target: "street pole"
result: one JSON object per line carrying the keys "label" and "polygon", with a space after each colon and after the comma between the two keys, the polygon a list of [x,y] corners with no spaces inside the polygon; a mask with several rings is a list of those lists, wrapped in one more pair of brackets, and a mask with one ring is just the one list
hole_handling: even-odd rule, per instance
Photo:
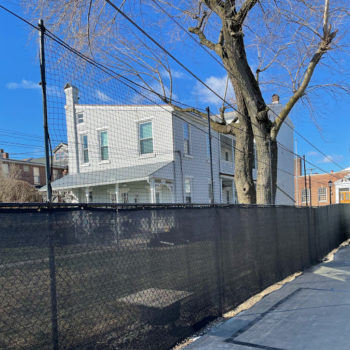
{"label": "street pole", "polygon": [[309,186],[310,200],[310,207],[312,207],[312,194],[311,189],[312,191],[311,184],[311,176],[309,173]]}
{"label": "street pole", "polygon": [[211,121],[210,114],[210,110],[208,106],[206,109],[207,112],[208,126],[209,148],[210,162],[211,181],[211,204],[214,204],[214,189],[213,168],[212,153],[212,149],[211,130],[211,126],[210,119]]}
{"label": "street pole", "polygon": [[[43,104],[43,121],[44,131],[46,176],[47,198],[47,203],[50,205],[52,201],[51,174],[50,163],[49,140],[48,124],[46,84],[45,65],[45,49],[44,45],[45,41],[45,29],[43,21],[40,18],[39,22],[40,54],[40,65],[41,81]],[[47,215],[47,224],[49,231],[49,264],[50,286],[51,312],[52,345],[54,350],[59,350],[58,331],[57,301],[56,280],[55,251],[55,227],[52,227],[51,220],[50,209]]]}
{"label": "street pole", "polygon": [[44,131],[45,153],[45,162],[46,178],[47,198],[47,202],[51,203],[52,199],[51,176],[50,162],[49,141],[48,123],[47,106],[46,80],[45,67],[45,29],[42,18],[41,20],[40,18],[39,23],[40,32],[39,30],[40,42],[40,62],[41,84],[42,90],[43,112],[43,123]]}
{"label": "street pole", "polygon": [[307,187],[306,169],[306,166],[305,155],[303,155],[304,169],[304,184],[305,192],[306,202],[306,206],[308,206],[308,202]]}

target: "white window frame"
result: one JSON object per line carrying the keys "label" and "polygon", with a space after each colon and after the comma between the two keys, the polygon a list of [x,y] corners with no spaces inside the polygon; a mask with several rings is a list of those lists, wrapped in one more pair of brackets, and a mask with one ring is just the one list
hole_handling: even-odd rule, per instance
{"label": "white window frame", "polygon": [[[321,202],[327,202],[327,187],[319,187],[318,190],[318,201]],[[324,190],[324,193],[320,193],[320,190]],[[324,196],[324,199],[321,199],[321,196]]]}
{"label": "white window frame", "polygon": [[84,113],[82,112],[77,112],[77,124],[81,124],[84,123]]}
{"label": "white window frame", "polygon": [[[184,155],[187,156],[191,156],[192,151],[191,148],[191,130],[189,122],[183,121],[182,125],[183,131],[183,139]],[[185,138],[185,125],[187,126],[188,130],[188,139]],[[187,153],[186,150],[185,144],[187,140]]]}
{"label": "white window frame", "polygon": [[[38,167],[33,167],[33,176],[34,184],[36,185],[40,185],[40,168]],[[37,170],[37,176],[36,173],[36,168]]]}
{"label": "white window frame", "polygon": [[[186,204],[190,204],[193,203],[193,184],[192,177],[186,176],[185,175],[184,184],[184,199]],[[191,192],[186,192],[186,182],[189,181],[190,187],[190,191]],[[187,201],[187,197],[191,198],[189,199],[191,200]],[[189,193],[189,197],[187,194]]]}
{"label": "white window frame", "polygon": [[23,172],[24,172],[28,173],[30,169],[31,168],[27,165],[24,165],[23,168]]}
{"label": "white window frame", "polygon": [[[109,133],[107,128],[102,128],[104,129],[98,129],[99,148],[99,154],[100,162],[103,163],[108,163],[110,162],[109,145],[109,137],[108,135]],[[107,133],[107,146],[103,146],[106,147],[107,147],[107,159],[102,159],[102,139],[101,134],[105,132]]]}
{"label": "white window frame", "polygon": [[307,200],[307,202],[310,203],[310,189],[308,188],[304,188],[302,189],[301,190],[301,201],[302,203],[306,203],[306,198]]}
{"label": "white window frame", "polygon": [[[81,150],[82,158],[81,156],[82,164],[87,165],[90,163],[89,152],[89,138],[88,133],[82,133],[81,135],[80,133],[81,143]],[[87,139],[87,148],[84,147],[84,137],[88,138]],[[85,151],[87,151],[87,161],[85,161]]]}
{"label": "white window frame", "polygon": [[[142,156],[146,156],[153,155],[154,153],[154,144],[153,125],[153,120],[143,120],[138,122],[138,141],[139,155]],[[145,124],[149,124],[150,122],[152,131],[152,136],[151,138],[147,138],[141,139],[141,134],[140,136],[141,129],[141,125]],[[148,140],[151,139],[152,141],[152,152],[144,153],[142,153],[141,141]]]}

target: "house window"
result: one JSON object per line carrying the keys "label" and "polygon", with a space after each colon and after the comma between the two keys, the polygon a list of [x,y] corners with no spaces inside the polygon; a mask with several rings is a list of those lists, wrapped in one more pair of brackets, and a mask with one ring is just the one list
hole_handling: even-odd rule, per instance
{"label": "house window", "polygon": [[191,178],[185,178],[185,203],[192,203],[192,183]]}
{"label": "house window", "polygon": [[35,184],[37,185],[40,184],[40,169],[37,167],[33,167],[34,183]]}
{"label": "house window", "polygon": [[79,124],[84,122],[84,117],[83,113],[78,113],[77,116],[77,123]]}
{"label": "house window", "polygon": [[83,163],[87,163],[89,162],[88,145],[88,136],[86,135],[82,135],[82,141],[83,159]]}
{"label": "house window", "polygon": [[110,199],[112,203],[116,203],[117,202],[117,198],[116,193],[111,193],[110,195]]}
{"label": "house window", "polygon": [[89,191],[88,196],[88,202],[91,203],[93,202],[93,192],[91,191]]}
{"label": "house window", "polygon": [[2,174],[4,177],[8,177],[9,173],[9,165],[6,163],[2,163],[1,166]]}
{"label": "house window", "polygon": [[108,150],[108,136],[107,131],[101,131],[100,134],[100,153],[101,161],[104,161],[109,159]]}
{"label": "house window", "polygon": [[319,202],[323,202],[327,200],[327,188],[325,187],[320,187],[318,190],[318,200]]}
{"label": "house window", "polygon": [[139,135],[140,149],[140,153],[143,154],[153,153],[153,141],[152,126],[152,122],[149,122],[145,123],[139,124]]}
{"label": "house window", "polygon": [[25,172],[29,172],[29,166],[25,165],[23,167],[23,171]]}
{"label": "house window", "polygon": [[310,200],[310,193],[309,189],[302,189],[301,193],[302,203],[306,203],[306,199],[309,204]]}
{"label": "house window", "polygon": [[190,127],[188,123],[187,122],[183,122],[183,128],[184,146],[184,154],[190,155]]}

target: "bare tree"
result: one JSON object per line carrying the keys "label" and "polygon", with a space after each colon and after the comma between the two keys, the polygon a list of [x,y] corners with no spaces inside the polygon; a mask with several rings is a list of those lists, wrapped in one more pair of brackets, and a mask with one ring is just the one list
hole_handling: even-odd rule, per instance
{"label": "bare tree", "polygon": [[[146,0],[139,2],[121,2],[117,5],[142,24],[149,24],[163,30],[158,39],[168,45],[171,37],[178,39],[175,29],[179,21],[184,25],[193,22],[187,30],[197,37],[201,45],[214,54],[221,62],[227,73],[235,94],[236,118],[230,123],[225,122],[224,113],[227,106],[221,109],[223,117],[220,123],[212,121],[212,126],[217,132],[234,135],[239,152],[235,152],[235,182],[239,203],[273,204],[275,200],[277,177],[277,136],[282,125],[297,102],[306,98],[309,92],[321,88],[350,90],[344,82],[324,81],[315,74],[316,67],[323,65],[328,69],[335,69],[332,54],[344,48],[346,38],[345,31],[350,7],[346,0],[265,0],[199,0],[171,2],[166,0]],[[104,0],[36,0],[29,3],[30,8],[40,11],[40,16],[44,16],[52,29],[62,33],[62,28],[70,29],[64,31],[66,37],[75,47],[88,53],[102,57],[114,67],[127,74],[137,78],[155,94],[179,111],[194,111],[200,113],[194,109],[184,109],[174,101],[172,71],[167,57],[144,39],[140,34],[124,27],[118,19],[118,13]],[[278,115],[272,116],[261,92],[267,86],[276,88],[289,96],[287,103]],[[149,15],[150,7],[159,11],[165,8],[170,18],[165,17],[164,12],[157,23]],[[254,140],[256,144],[258,167],[256,185],[253,180],[252,172],[254,155]],[[164,71],[167,77],[165,82]]]}
{"label": "bare tree", "polygon": [[21,173],[21,169],[17,166],[11,163],[8,176],[4,176],[0,173],[0,202],[10,202],[14,203],[25,202],[38,202],[42,201],[42,198],[38,191],[29,183],[25,181],[19,180]]}

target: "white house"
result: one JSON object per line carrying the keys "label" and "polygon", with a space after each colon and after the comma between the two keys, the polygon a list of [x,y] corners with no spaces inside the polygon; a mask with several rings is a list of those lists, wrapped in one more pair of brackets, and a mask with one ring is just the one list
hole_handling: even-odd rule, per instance
{"label": "white house", "polygon": [[347,174],[341,179],[334,182],[335,190],[336,203],[350,203],[350,168],[347,168],[343,170],[345,171],[349,171],[349,174]]}
{"label": "white house", "polygon": [[[189,113],[175,112],[170,106],[148,105],[95,105],[79,104],[78,89],[68,84],[65,86],[67,134],[69,161],[69,175],[52,183],[53,191],[69,192],[73,202],[152,203],[210,203],[211,193],[211,178],[207,122]],[[214,197],[215,203],[236,203],[234,184],[234,152],[235,142],[233,137],[212,132],[212,146]],[[278,173],[278,185],[284,193],[278,191],[277,204],[293,204],[292,200],[294,193],[294,180],[283,172]],[[279,150],[279,166],[293,175],[293,154]],[[283,126],[280,132],[279,141],[289,149],[293,148],[293,130]],[[279,108],[281,104],[272,107]]]}

